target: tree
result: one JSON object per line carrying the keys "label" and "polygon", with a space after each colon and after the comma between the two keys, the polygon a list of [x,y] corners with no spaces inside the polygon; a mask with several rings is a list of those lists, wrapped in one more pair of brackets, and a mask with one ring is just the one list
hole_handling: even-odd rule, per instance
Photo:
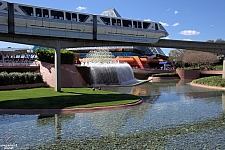
{"label": "tree", "polygon": [[180,67],[183,66],[182,60],[183,58],[183,54],[184,54],[186,50],[180,49],[173,49],[175,50],[171,50],[168,55],[169,55],[169,59],[173,62],[176,67]]}
{"label": "tree", "polygon": [[217,43],[225,43],[225,40],[224,40],[220,38],[221,39],[218,39],[214,42]]}
{"label": "tree", "polygon": [[214,40],[208,40],[205,42],[214,43]]}
{"label": "tree", "polygon": [[183,63],[186,63],[192,66],[193,67],[200,67],[202,65],[206,65],[208,67],[214,63],[217,63],[219,60],[216,55],[213,55],[215,54],[208,52],[197,51],[189,50],[188,50],[184,53],[183,58]]}
{"label": "tree", "polygon": [[225,43],[225,39],[224,41],[221,37],[220,39],[214,40],[216,41],[212,40],[208,40],[205,42],[216,43]]}
{"label": "tree", "polygon": [[[221,38],[214,41],[215,40],[208,40],[205,42],[216,43],[221,43],[225,44],[225,40],[224,40]],[[224,59],[224,55],[222,54],[216,54],[220,61],[222,61]]]}

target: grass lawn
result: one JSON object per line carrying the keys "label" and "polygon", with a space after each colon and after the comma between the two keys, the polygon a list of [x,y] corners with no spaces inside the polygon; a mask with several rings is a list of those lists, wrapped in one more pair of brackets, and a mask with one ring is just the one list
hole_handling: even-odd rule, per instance
{"label": "grass lawn", "polygon": [[132,95],[115,92],[111,92],[99,90],[94,91],[90,88],[62,88],[62,92],[55,92],[53,88],[34,88],[32,89],[7,90],[0,91],[0,109],[51,109],[74,108],[92,107],[103,106],[113,106],[125,104],[132,103],[139,101],[140,97]]}

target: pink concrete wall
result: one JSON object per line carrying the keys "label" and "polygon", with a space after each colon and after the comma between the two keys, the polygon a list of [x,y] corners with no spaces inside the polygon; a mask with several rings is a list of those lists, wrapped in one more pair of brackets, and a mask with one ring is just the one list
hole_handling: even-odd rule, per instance
{"label": "pink concrete wall", "polygon": [[200,73],[203,74],[216,74],[214,75],[221,74],[222,76],[223,72],[222,70],[201,70]]}
{"label": "pink concrete wall", "polygon": [[[72,65],[65,64],[61,65],[61,86],[64,87],[85,87],[87,86],[86,83],[80,74],[75,65]],[[43,77],[44,82],[51,87],[55,87],[55,69],[54,64],[52,64],[44,62],[38,62],[36,63],[40,65],[40,71]]]}
{"label": "pink concrete wall", "polygon": [[180,79],[196,79],[200,78],[200,70],[180,70],[176,69],[176,73],[179,75]]}

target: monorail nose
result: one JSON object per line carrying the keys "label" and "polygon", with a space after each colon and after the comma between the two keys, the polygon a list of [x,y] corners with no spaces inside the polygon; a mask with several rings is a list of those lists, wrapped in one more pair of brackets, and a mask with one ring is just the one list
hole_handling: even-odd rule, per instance
{"label": "monorail nose", "polygon": [[165,33],[166,38],[169,34],[168,32],[165,32]]}

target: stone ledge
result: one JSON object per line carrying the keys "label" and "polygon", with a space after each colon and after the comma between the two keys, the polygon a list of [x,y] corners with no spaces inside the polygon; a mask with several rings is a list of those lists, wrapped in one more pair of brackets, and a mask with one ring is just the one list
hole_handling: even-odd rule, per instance
{"label": "stone ledge", "polygon": [[180,78],[178,77],[149,77],[148,80],[150,82],[157,82],[171,80],[180,80]]}
{"label": "stone ledge", "polygon": [[115,106],[96,107],[84,108],[73,108],[55,109],[0,109],[0,114],[73,114],[78,113],[91,112],[95,112],[111,110],[125,109],[127,108],[134,107],[143,103],[143,99],[140,99],[140,100],[134,103],[127,104]]}
{"label": "stone ledge", "polygon": [[225,90],[225,87],[223,87],[211,86],[200,84],[198,84],[191,82],[190,85],[195,86],[206,88],[214,89],[219,90]]}
{"label": "stone ledge", "polygon": [[12,85],[8,85],[0,86],[0,90],[4,90],[19,89],[29,88],[42,87],[48,87],[46,83],[36,83],[32,84],[24,84]]}

